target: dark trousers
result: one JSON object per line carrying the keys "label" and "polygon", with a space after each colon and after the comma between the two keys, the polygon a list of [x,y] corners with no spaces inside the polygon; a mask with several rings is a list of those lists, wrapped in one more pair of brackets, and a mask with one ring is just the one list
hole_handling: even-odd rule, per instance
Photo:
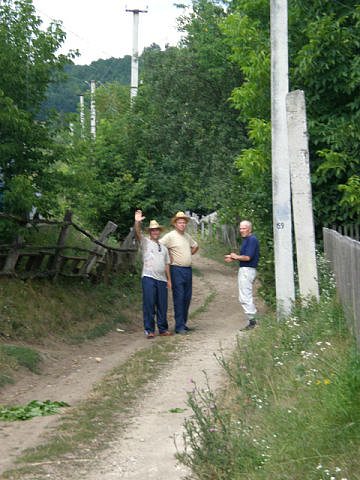
{"label": "dark trousers", "polygon": [[172,287],[175,321],[175,331],[177,332],[185,330],[186,325],[188,318],[188,313],[192,295],[192,267],[180,267],[171,265],[170,268]]}
{"label": "dark trousers", "polygon": [[167,314],[168,300],[167,282],[153,279],[153,278],[144,276],[142,279],[143,301],[143,309],[144,329],[148,332],[155,332],[155,313],[157,318],[157,325],[160,333],[164,332],[168,330]]}

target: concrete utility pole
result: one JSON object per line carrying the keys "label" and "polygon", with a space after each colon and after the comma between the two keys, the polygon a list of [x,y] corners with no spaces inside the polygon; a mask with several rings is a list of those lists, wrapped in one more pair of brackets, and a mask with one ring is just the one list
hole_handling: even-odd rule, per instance
{"label": "concrete utility pole", "polygon": [[84,137],[85,127],[85,120],[84,101],[84,96],[82,95],[79,96],[80,104],[80,121],[81,133],[81,137]]}
{"label": "concrete utility pole", "polygon": [[287,94],[287,114],[290,167],[294,226],[296,242],[297,262],[297,266],[299,281],[300,295],[304,298],[314,297],[319,300],[319,293],[315,246],[315,235],[312,204],[312,195],[310,178],[309,157],[306,112],[305,96],[303,91],[299,90]]}
{"label": "concrete utility pole", "polygon": [[146,13],[149,11],[146,9],[134,8],[130,9],[126,8],[126,12],[133,12],[133,47],[131,63],[131,83],[130,96],[132,100],[137,94],[139,81],[138,80],[138,59],[139,55],[138,50],[138,41],[139,19],[139,13]]}
{"label": "concrete utility pole", "polygon": [[279,318],[290,314],[295,295],[293,258],[292,239],[291,208],[290,174],[289,167],[286,109],[286,96],[288,92],[288,43],[287,20],[287,0],[271,0],[271,110],[272,132],[272,174],[273,196],[273,220],[276,292],[277,312]]}
{"label": "concrete utility pole", "polygon": [[96,107],[95,98],[96,82],[95,80],[91,80],[90,85],[90,131],[91,135],[94,140],[96,139]]}

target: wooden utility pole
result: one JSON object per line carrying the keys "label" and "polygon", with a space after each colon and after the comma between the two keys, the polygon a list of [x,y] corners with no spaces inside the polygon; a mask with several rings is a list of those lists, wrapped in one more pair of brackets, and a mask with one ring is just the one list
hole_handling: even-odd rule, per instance
{"label": "wooden utility pole", "polygon": [[290,314],[295,296],[292,238],[291,207],[290,174],[288,152],[288,143],[286,109],[286,96],[288,92],[288,43],[287,20],[287,0],[271,0],[271,111],[272,133],[272,178],[273,200],[273,224],[275,265],[276,299],[278,318]]}
{"label": "wooden utility pole", "polygon": [[147,9],[134,8],[130,9],[126,8],[126,12],[133,12],[133,46],[131,64],[131,83],[130,96],[132,100],[135,96],[136,97],[138,89],[138,59],[139,55],[138,48],[138,41],[139,19],[139,13],[147,13]]}
{"label": "wooden utility pole", "polygon": [[299,90],[291,92],[287,96],[287,109],[288,135],[291,181],[293,214],[296,243],[297,261],[297,267],[299,282],[300,295],[305,299],[311,297],[319,298],[319,292],[315,246],[315,234],[312,203],[312,195],[310,175],[308,141],[306,115],[305,95],[303,91]]}

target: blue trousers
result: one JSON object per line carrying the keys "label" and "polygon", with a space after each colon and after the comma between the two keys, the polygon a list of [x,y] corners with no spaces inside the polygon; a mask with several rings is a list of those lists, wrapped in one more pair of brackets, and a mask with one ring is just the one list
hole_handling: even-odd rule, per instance
{"label": "blue trousers", "polygon": [[188,318],[188,313],[192,295],[192,267],[182,267],[171,265],[170,270],[171,277],[175,320],[175,331],[177,332],[186,330],[185,329]]}
{"label": "blue trousers", "polygon": [[167,314],[168,300],[167,282],[153,279],[153,278],[144,276],[142,279],[143,301],[143,311],[144,329],[148,332],[155,332],[155,313],[157,320],[157,325],[160,333],[164,332],[168,330]]}

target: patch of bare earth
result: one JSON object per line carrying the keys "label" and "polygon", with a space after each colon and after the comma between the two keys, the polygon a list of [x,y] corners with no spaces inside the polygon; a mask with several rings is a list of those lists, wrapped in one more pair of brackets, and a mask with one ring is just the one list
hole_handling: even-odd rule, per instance
{"label": "patch of bare earth", "polygon": [[[214,291],[215,297],[204,312],[200,313],[188,324],[195,328],[189,335],[182,337],[182,351],[166,366],[161,366],[162,371],[154,382],[150,382],[132,414],[128,426],[103,450],[92,459],[84,458],[63,462],[52,462],[42,465],[46,472],[45,477],[57,480],[85,478],[89,480],[132,479],[181,480],[187,472],[185,468],[177,463],[175,458],[176,448],[181,450],[184,418],[191,414],[187,404],[187,397],[195,382],[200,387],[206,387],[205,372],[213,389],[223,386],[224,374],[214,354],[221,350],[225,356],[229,355],[234,347],[239,329],[244,326],[245,320],[237,298],[236,274],[234,270],[198,255],[194,259],[194,265],[202,272],[202,276],[194,276],[192,311],[197,310]],[[101,339],[81,346],[66,346],[56,349],[54,345],[44,351],[47,367],[41,376],[33,376],[1,392],[0,403],[15,404],[25,403],[34,399],[63,400],[74,406],[89,395],[93,386],[111,369],[120,365],[135,352],[148,346],[151,341],[144,339],[141,330],[141,312],[138,313],[139,330],[132,332],[114,332]],[[25,449],[43,442],[50,430],[56,427],[57,417],[39,417],[26,422],[0,424],[0,473],[11,467],[17,456]],[[174,325],[170,315],[170,326]]]}

